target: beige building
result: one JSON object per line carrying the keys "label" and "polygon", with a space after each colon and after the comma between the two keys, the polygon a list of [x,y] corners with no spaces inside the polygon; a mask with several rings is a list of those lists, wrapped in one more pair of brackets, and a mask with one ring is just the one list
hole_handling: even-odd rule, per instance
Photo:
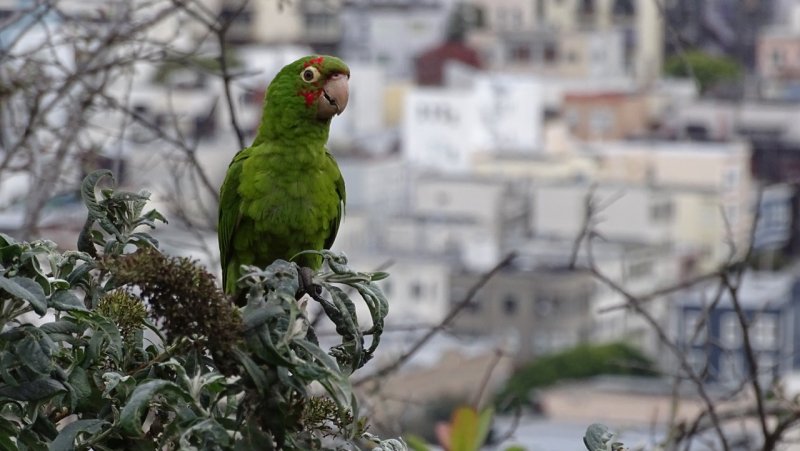
{"label": "beige building", "polygon": [[757,68],[759,76],[765,79],[800,79],[800,32],[794,32],[790,30],[769,30],[759,37],[757,48]]}
{"label": "beige building", "polygon": [[556,66],[566,75],[575,74],[586,76],[611,75],[587,70],[593,60],[592,54],[603,55],[595,59],[599,62],[613,61],[616,57],[614,45],[608,42],[598,47],[592,46],[604,36],[596,34],[617,31],[622,38],[619,47],[623,65],[627,67],[640,83],[647,84],[660,77],[663,60],[663,45],[664,25],[656,4],[646,0],[472,0],[478,11],[478,28],[470,37],[470,41],[498,66],[541,65],[546,68]]}
{"label": "beige building", "polygon": [[740,252],[747,248],[753,216],[754,187],[750,172],[750,148],[743,142],[717,143],[643,140],[601,142],[582,145],[575,149],[557,153],[538,155],[496,155],[486,156],[475,161],[474,171],[482,175],[516,180],[531,187],[530,227],[533,234],[569,238],[575,238],[583,221],[586,196],[591,192],[604,206],[597,228],[612,239],[657,243],[671,242],[675,245],[705,249],[705,264],[718,263],[729,257],[730,235]]}
{"label": "beige building", "polygon": [[739,251],[745,251],[749,239],[753,218],[754,187],[750,171],[750,147],[744,142],[642,141],[597,142],[568,147],[563,152],[534,155],[489,155],[474,161],[474,172],[486,176],[511,179],[530,187],[530,229],[534,236],[548,236],[572,239],[579,233],[585,213],[585,197],[591,193],[602,208],[596,228],[610,239],[651,243],[668,243],[689,248],[703,249],[702,267],[719,263],[730,257],[730,243],[734,243]]}
{"label": "beige building", "polygon": [[[717,259],[727,256],[727,243],[730,237],[740,252],[745,250],[752,225],[753,182],[750,173],[750,146],[743,142],[718,143],[629,141],[595,146],[590,154],[598,163],[598,181],[631,183],[651,186],[689,194],[695,198],[706,198],[691,204],[704,207],[695,209],[683,216],[681,206],[675,207],[675,241],[679,243],[691,239],[691,234],[712,230],[715,237],[710,243],[715,249],[711,254]],[[684,197],[675,195],[675,203]],[[692,225],[681,225],[684,220]],[[687,234],[678,233],[684,229]]]}
{"label": "beige building", "polygon": [[566,30],[594,28],[600,30],[605,30],[615,27],[620,27],[629,35],[633,34],[634,43],[626,43],[626,56],[637,79],[642,82],[652,81],[660,77],[663,60],[663,47],[664,25],[655,2],[644,0],[541,0],[546,23],[553,23],[556,28]]}
{"label": "beige building", "polygon": [[646,96],[637,93],[627,92],[600,92],[598,93],[568,93],[564,96],[563,107],[564,116],[571,132],[578,138],[584,140],[618,140],[631,137],[644,135],[648,129],[650,118],[649,106]]}
{"label": "beige building", "polygon": [[231,25],[228,32],[228,37],[231,41],[241,43],[282,44],[305,42],[303,38],[304,26],[304,16],[302,10],[302,1],[293,1],[263,0],[246,2],[243,8],[240,0],[215,0],[218,4],[218,10],[222,20],[231,19]]}
{"label": "beige building", "polygon": [[703,250],[702,266],[718,264],[730,257],[730,244],[734,243],[739,252],[746,250],[753,219],[753,183],[751,179],[749,147],[743,143],[723,143],[630,141],[622,142],[592,143],[572,157],[565,156],[559,159],[518,159],[506,166],[498,158],[477,166],[480,171],[531,180],[531,229],[534,236],[546,236],[570,239],[577,236],[584,221],[586,197],[591,195],[596,206],[603,206],[596,214],[596,229],[609,239],[656,244],[671,243],[676,246]]}

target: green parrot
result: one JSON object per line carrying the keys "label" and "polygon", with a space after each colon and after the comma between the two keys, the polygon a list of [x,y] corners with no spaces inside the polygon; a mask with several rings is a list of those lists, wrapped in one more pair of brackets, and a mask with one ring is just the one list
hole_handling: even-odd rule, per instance
{"label": "green parrot", "polygon": [[[326,148],[331,120],[345,109],[348,99],[349,67],[337,57],[316,55],[304,57],[283,67],[268,86],[260,125],[252,145],[238,152],[233,158],[221,187],[218,228],[223,288],[227,294],[236,294],[241,265],[267,266],[277,259],[289,260],[301,251],[328,249],[333,244],[343,215],[346,196],[344,180],[336,162]],[[300,266],[318,270],[322,262],[320,255],[303,254],[293,260]]]}

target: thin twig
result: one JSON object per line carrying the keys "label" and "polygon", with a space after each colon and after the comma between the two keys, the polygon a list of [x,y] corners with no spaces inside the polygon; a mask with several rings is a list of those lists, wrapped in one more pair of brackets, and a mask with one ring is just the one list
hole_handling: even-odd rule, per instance
{"label": "thin twig", "polygon": [[705,403],[715,430],[725,451],[730,451],[730,446],[722,428],[713,401],[706,391],[704,382],[693,370],[687,361],[686,356],[670,338],[655,318],[640,305],[639,299],[600,271],[594,263],[591,242],[587,247],[590,269],[593,275],[611,289],[624,297],[634,311],[642,317],[658,335],[659,341],[669,348],[677,359],[681,367],[689,377],[696,387],[699,394]]}
{"label": "thin twig", "polygon": [[492,360],[487,367],[483,378],[480,385],[477,393],[473,402],[473,406],[476,411],[479,410],[481,400],[489,383],[492,374],[496,368],[500,360],[504,355],[503,351],[499,349],[495,349],[495,353]]}
{"label": "thin twig", "polygon": [[[220,64],[221,76],[223,83],[225,97],[228,108],[230,124],[235,133],[238,141],[239,149],[245,148],[244,136],[238,121],[235,108],[235,104],[231,92],[231,75],[229,71],[227,59],[227,48],[225,34],[231,22],[228,22],[225,26],[221,27],[217,34],[220,50],[220,54],[219,58]],[[244,3],[238,13],[244,8]]]}
{"label": "thin twig", "polygon": [[579,233],[574,240],[568,269],[573,270],[575,269],[580,249],[583,242],[587,234],[592,228],[591,220],[592,222],[594,215],[593,201],[594,187],[592,187],[586,194],[584,201],[583,222]]}
{"label": "thin twig", "polygon": [[398,369],[404,364],[432,338],[444,329],[469,305],[470,305],[480,289],[500,271],[511,263],[517,255],[513,252],[511,252],[490,270],[485,273],[469,290],[464,298],[455,305],[441,322],[432,328],[421,338],[416,342],[404,353],[399,358],[370,375],[354,382],[353,386],[358,387],[371,380],[382,378],[390,374]]}

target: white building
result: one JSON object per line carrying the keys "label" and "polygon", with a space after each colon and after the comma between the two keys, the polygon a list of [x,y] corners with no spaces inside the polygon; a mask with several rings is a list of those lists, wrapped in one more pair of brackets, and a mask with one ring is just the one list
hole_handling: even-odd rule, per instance
{"label": "white building", "polygon": [[471,164],[472,157],[477,153],[486,150],[488,138],[485,130],[481,130],[478,100],[471,90],[464,89],[412,88],[406,98],[401,136],[404,156],[414,165],[419,167],[432,168],[446,172],[466,172]]}
{"label": "white building", "polygon": [[414,88],[408,93],[405,104],[402,137],[404,155],[415,167],[435,169],[444,172],[468,172],[476,155],[487,152],[521,152],[534,153],[541,150],[542,135],[543,95],[541,86],[535,79],[516,76],[477,75],[470,86],[435,88]]}
{"label": "white building", "polygon": [[604,238],[630,242],[653,243],[668,243],[672,240],[671,223],[673,198],[670,192],[645,186],[625,185],[605,185],[595,186],[585,183],[559,183],[533,187],[531,200],[533,204],[532,229],[537,236],[568,239],[579,235],[584,224],[587,197],[597,210],[593,217],[593,226]]}
{"label": "white building", "polygon": [[402,255],[424,255],[446,257],[454,264],[477,270],[487,269],[495,264],[507,250],[519,244],[527,235],[528,211],[524,190],[519,186],[508,181],[452,177],[444,178],[428,175],[416,181],[411,191],[411,199],[409,212],[386,221],[381,230],[378,246],[384,250]]}
{"label": "white building", "polygon": [[386,127],[385,119],[382,113],[384,109],[384,96],[386,72],[380,64],[348,63],[351,75],[349,82],[349,97],[346,111],[331,122],[329,145],[333,148],[349,147],[357,145],[365,152],[378,154],[388,152],[387,143],[374,138],[384,134]]}
{"label": "white building", "polygon": [[410,185],[408,165],[398,154],[384,155],[359,154],[361,155],[339,154],[334,154],[345,181],[347,193],[347,212],[365,211],[374,213],[378,215],[388,215],[402,210],[407,204]]}

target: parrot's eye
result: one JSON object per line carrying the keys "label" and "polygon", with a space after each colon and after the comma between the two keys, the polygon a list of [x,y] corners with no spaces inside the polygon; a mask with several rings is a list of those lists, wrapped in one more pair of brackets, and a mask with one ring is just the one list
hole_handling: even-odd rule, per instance
{"label": "parrot's eye", "polygon": [[306,82],[310,83],[314,82],[318,80],[320,76],[319,70],[312,66],[304,69],[301,73],[301,78]]}

